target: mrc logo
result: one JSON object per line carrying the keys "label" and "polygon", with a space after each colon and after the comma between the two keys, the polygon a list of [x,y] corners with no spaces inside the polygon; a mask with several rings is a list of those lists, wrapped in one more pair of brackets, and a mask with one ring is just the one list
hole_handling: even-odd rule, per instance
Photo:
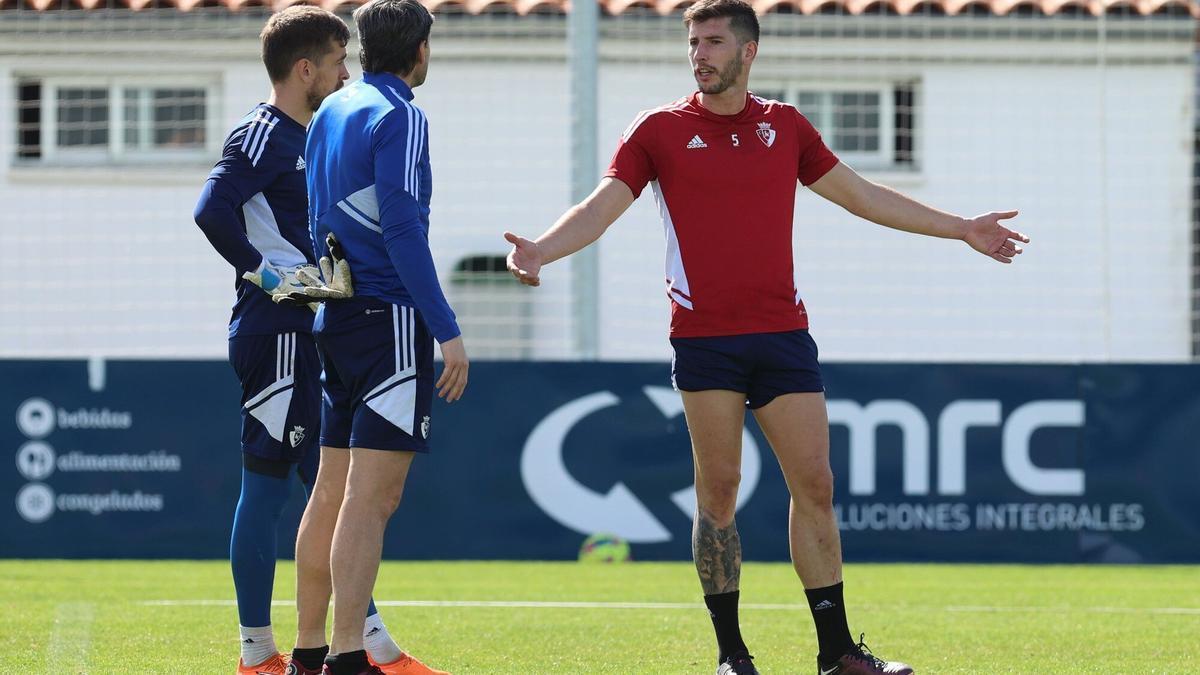
{"label": "mrc logo", "polygon": [[[1078,400],[1037,400],[1020,405],[1004,418],[999,400],[954,400],[942,410],[937,419],[937,495],[962,495],[966,493],[967,429],[974,427],[1001,427],[1001,454],[1004,470],[1014,485],[1033,495],[1080,496],[1085,492],[1085,477],[1082,468],[1041,468],[1032,463],[1029,440],[1038,429],[1052,427],[1081,427],[1084,422],[1084,404]],[[862,405],[850,400],[828,400],[829,423],[846,427],[849,432],[849,491],[851,495],[873,495],[876,490],[876,430],[882,426],[898,426],[902,435],[902,488],[905,495],[930,495],[930,470],[931,464],[930,423],[922,412],[908,400],[882,399]]]}

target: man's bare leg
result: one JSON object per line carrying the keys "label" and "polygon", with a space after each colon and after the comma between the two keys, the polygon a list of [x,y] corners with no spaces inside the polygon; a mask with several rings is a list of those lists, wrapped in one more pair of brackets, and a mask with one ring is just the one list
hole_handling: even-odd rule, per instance
{"label": "man's bare leg", "polygon": [[[296,547],[298,632],[293,658],[301,658],[305,650],[323,650],[320,654],[309,652],[314,664],[323,658],[327,643],[325,630],[332,591],[330,560],[333,535],[345,492],[350,459],[350,449],[323,447],[318,475],[300,524]],[[388,632],[382,619],[369,604],[365,633],[370,628],[371,636],[366,645],[370,657],[377,663],[392,662],[403,653]]]}
{"label": "man's bare leg", "polygon": [[842,581],[842,567],[840,538],[833,512],[833,478],[829,460],[829,443],[828,422],[824,394],[818,393],[791,393],[778,397],[753,413],[779,461],[791,498],[789,523],[790,547],[794,568],[807,589],[832,585]]}
{"label": "man's bare leg", "polygon": [[745,414],[745,394],[724,390],[682,392],[693,452],[697,503],[692,542],[694,560],[717,636],[719,648],[718,664],[747,651],[738,626],[737,609],[741,567],[741,546],[735,522],[736,500],[740,480],[741,440]]}
{"label": "man's bare leg", "polygon": [[842,565],[840,537],[833,511],[833,477],[829,462],[828,421],[824,395],[819,393],[796,393],[780,396],[755,411],[755,416],[778,459],[791,496],[789,519],[789,542],[793,565],[805,588],[817,629],[821,663],[834,662],[854,646],[847,624],[842,594]]}
{"label": "man's bare leg", "polygon": [[326,623],[329,603],[332,592],[330,565],[330,552],[334,530],[342,503],[350,461],[350,450],[343,448],[323,447],[317,478],[303,515],[297,536],[295,553],[297,582],[296,595],[298,626],[296,645],[297,649],[314,649],[326,646]]}
{"label": "man's bare leg", "polygon": [[346,490],[332,539],[331,560],[332,584],[334,596],[334,616],[331,653],[337,654],[363,650],[363,622],[379,567],[384,532],[388,521],[400,502],[405,481],[414,453],[405,451],[385,451],[353,447],[346,482]]}

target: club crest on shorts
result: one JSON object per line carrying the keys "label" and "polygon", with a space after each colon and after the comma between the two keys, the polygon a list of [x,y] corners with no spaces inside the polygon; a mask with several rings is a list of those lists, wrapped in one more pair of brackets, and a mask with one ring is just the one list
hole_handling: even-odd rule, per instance
{"label": "club crest on shorts", "polygon": [[304,427],[297,425],[289,432],[289,439],[290,443],[293,448],[297,447],[304,439],[306,431]]}
{"label": "club crest on shorts", "polygon": [[769,148],[772,146],[776,138],[776,131],[772,129],[769,122],[762,122],[758,124],[758,128],[756,133],[759,139]]}
{"label": "club crest on shorts", "polygon": [[430,416],[424,416],[421,425],[421,434],[423,439],[427,439],[429,434],[431,420]]}

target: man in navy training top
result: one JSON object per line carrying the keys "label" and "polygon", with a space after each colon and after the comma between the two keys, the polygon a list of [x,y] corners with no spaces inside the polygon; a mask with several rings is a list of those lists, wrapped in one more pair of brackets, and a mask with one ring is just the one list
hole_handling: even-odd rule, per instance
{"label": "man in navy training top", "polygon": [[[354,11],[364,77],[324,101],[312,122],[306,149],[312,240],[323,255],[327,233],[335,234],[356,277],[354,298],[325,302],[318,311],[313,331],[324,368],[320,475],[304,516],[297,548],[298,608],[302,627],[297,646],[312,646],[303,626],[323,625],[331,591],[334,600],[333,633],[326,665],[332,675],[387,672],[368,662],[357,616],[364,614],[378,572],[385,526],[399,502],[414,453],[428,453],[433,389],[449,402],[459,399],[467,383],[468,359],[454,315],[440,287],[428,241],[431,183],[427,125],[424,113],[412,104],[413,89],[425,82],[429,61],[429,34],[434,17],[416,0],[373,0]],[[411,657],[390,672],[436,673]],[[439,342],[445,368],[434,382],[433,341]],[[321,569],[332,569],[332,587],[318,588]]]}
{"label": "man in navy training top", "polygon": [[[221,158],[209,176],[195,210],[195,220],[216,250],[237,270],[236,299],[229,327],[229,358],[242,385],[242,486],[233,524],[230,551],[242,641],[238,673],[282,675],[288,664],[275,645],[270,614],[280,513],[290,493],[289,474],[296,469],[307,493],[314,484],[319,457],[315,447],[318,435],[320,366],[311,334],[314,313],[302,304],[280,305],[271,296],[297,290],[294,268],[314,262],[307,222],[304,152],[305,126],[322,100],[349,78],[344,64],[349,30],[338,16],[315,7],[295,6],[271,16],[261,34],[262,56],[273,86],[269,101],[255,107],[228,135]],[[372,607],[365,631],[373,631],[373,655],[385,661],[396,659],[400,652]]]}

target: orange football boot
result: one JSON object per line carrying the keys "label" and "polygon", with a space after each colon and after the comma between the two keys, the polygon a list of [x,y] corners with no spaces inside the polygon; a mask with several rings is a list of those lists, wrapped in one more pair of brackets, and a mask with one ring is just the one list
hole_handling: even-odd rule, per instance
{"label": "orange football boot", "polygon": [[400,657],[395,661],[387,663],[377,663],[368,657],[369,663],[376,667],[386,675],[451,675],[448,672],[430,668],[408,653],[402,652]]}
{"label": "orange football boot", "polygon": [[260,664],[253,666],[246,666],[243,661],[239,658],[237,675],[284,675],[288,665],[286,656],[282,654],[276,654]]}

